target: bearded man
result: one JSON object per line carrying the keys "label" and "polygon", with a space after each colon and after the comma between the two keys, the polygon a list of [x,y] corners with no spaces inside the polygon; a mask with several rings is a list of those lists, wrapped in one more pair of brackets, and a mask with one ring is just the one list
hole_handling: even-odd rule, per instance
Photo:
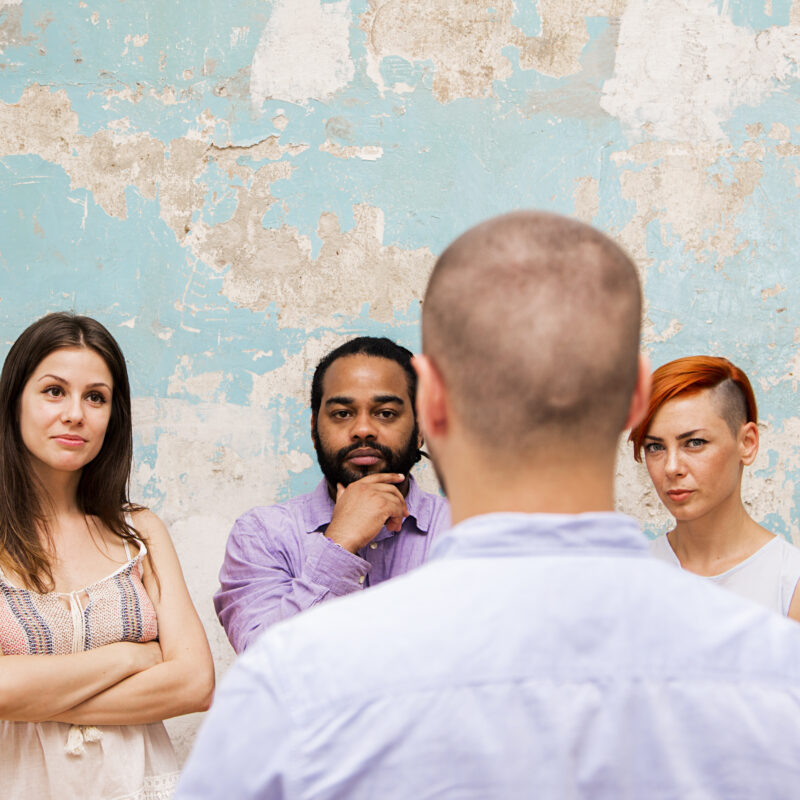
{"label": "bearded man", "polygon": [[243,652],[266,627],[328,599],[349,594],[406,572],[424,562],[437,534],[450,526],[449,510],[445,499],[422,491],[410,474],[412,466],[420,460],[422,441],[417,424],[415,406],[417,380],[411,352],[386,338],[360,337],[344,343],[324,357],[314,371],[311,393],[311,435],[323,478],[315,490],[278,505],[253,508],[236,521],[229,537],[214,604],[219,618],[236,653]]}

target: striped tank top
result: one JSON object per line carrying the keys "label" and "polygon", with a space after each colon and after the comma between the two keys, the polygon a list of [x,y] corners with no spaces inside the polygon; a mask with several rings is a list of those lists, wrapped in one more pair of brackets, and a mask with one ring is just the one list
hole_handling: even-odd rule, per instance
{"label": "striped tank top", "polygon": [[38,654],[70,654],[120,641],[147,642],[156,639],[158,634],[155,610],[142,582],[142,559],[146,552],[145,544],[140,543],[138,556],[131,559],[128,542],[124,541],[128,562],[110,575],[81,590],[69,593],[55,592],[42,594],[12,585],[0,569],[0,652],[5,655]]}
{"label": "striped tank top", "polygon": [[[7,800],[170,800],[179,775],[174,750],[162,722],[145,724],[88,726],[57,722],[19,722],[0,720],[0,797]],[[127,562],[111,574],[76,592],[42,594],[13,585],[0,570],[0,655],[66,655],[121,641],[148,642],[158,638],[157,614],[142,582],[142,560],[148,550],[140,541],[139,551],[133,558],[125,541]]]}

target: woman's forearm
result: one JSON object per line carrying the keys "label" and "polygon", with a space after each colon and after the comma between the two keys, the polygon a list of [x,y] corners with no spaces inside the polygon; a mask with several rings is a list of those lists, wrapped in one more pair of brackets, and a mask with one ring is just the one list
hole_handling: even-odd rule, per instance
{"label": "woman's forearm", "polygon": [[50,719],[98,694],[140,671],[148,669],[161,661],[161,650],[156,642],[146,644],[119,642],[102,647],[73,654],[59,655],[3,655],[0,659],[0,719],[15,721],[38,721]]}
{"label": "woman's forearm", "polygon": [[121,724],[145,724],[192,712],[206,710],[210,704],[214,686],[213,668],[204,664],[196,665],[186,662],[168,661],[131,676],[69,709],[51,717],[52,720],[84,725]]}

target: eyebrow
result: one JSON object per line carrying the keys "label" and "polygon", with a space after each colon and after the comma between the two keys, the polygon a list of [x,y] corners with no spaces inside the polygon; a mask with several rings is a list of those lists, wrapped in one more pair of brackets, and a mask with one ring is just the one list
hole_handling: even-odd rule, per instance
{"label": "eyebrow", "polygon": [[[70,385],[69,381],[57,375],[48,373],[38,378],[38,381],[42,381],[46,379],[53,379],[57,381],[66,385]],[[91,388],[104,387],[110,391],[111,391],[111,387],[104,382],[96,382],[91,384],[88,384],[86,388]]]}
{"label": "eyebrow", "polygon": [[[681,434],[674,438],[679,441],[691,437],[703,429],[696,429]],[[646,434],[645,438],[659,442],[665,441],[660,437],[655,436],[650,434]]]}
{"label": "eyebrow", "polygon": [[[405,402],[401,397],[391,394],[374,395],[371,400],[375,404],[392,403],[403,406]],[[347,396],[332,396],[325,401],[325,406],[338,405],[353,405],[355,402],[355,398]]]}

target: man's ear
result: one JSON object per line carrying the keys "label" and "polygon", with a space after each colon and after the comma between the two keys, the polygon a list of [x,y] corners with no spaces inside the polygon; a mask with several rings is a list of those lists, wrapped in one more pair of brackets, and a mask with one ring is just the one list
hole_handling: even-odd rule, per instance
{"label": "man's ear", "polygon": [[649,405],[652,381],[650,360],[646,354],[640,352],[638,360],[638,372],[636,384],[629,408],[628,416],[624,428],[626,430],[633,428],[645,417]]}
{"label": "man's ear", "polygon": [[427,355],[415,355],[411,361],[418,377],[417,395],[416,402],[420,433],[430,441],[439,437],[447,432],[449,423],[445,385],[439,372],[435,365]]}

